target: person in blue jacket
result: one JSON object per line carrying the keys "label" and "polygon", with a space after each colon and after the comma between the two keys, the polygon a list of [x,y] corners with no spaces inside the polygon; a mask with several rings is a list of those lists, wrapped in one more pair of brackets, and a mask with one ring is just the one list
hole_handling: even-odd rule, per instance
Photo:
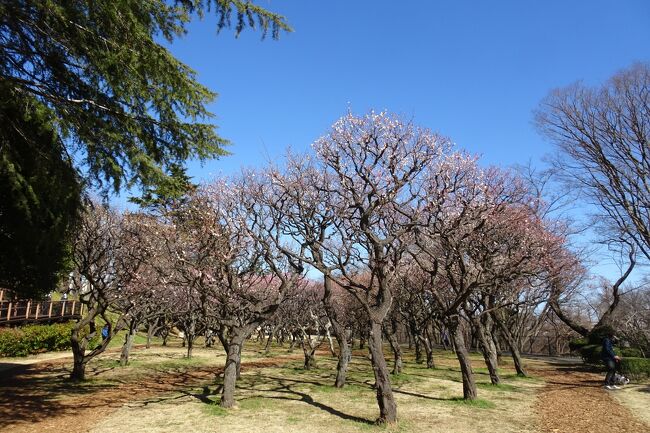
{"label": "person in blue jacket", "polygon": [[616,370],[616,364],[620,361],[620,357],[616,355],[613,348],[613,344],[617,341],[617,337],[611,333],[610,333],[603,338],[601,357],[607,369],[607,373],[605,379],[605,388],[609,390],[618,389],[620,388],[614,383],[614,378]]}
{"label": "person in blue jacket", "polygon": [[105,324],[101,330],[102,340],[106,340],[107,339],[109,335],[110,329],[108,324]]}

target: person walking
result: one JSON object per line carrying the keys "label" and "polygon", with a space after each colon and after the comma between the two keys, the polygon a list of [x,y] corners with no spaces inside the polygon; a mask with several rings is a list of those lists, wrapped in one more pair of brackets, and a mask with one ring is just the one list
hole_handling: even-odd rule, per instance
{"label": "person walking", "polygon": [[607,371],[605,378],[605,389],[612,390],[621,389],[615,384],[614,379],[616,371],[616,364],[620,361],[620,357],[614,352],[613,345],[617,340],[617,337],[611,331],[603,339],[601,356],[604,364],[605,364]]}
{"label": "person walking", "polygon": [[106,340],[108,337],[110,332],[110,328],[108,324],[105,324],[102,329],[101,332],[102,340]]}

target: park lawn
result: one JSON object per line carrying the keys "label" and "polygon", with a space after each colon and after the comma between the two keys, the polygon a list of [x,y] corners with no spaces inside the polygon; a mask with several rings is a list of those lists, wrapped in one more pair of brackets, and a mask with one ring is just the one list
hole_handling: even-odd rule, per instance
{"label": "park lawn", "polygon": [[[373,425],[378,413],[370,363],[364,356],[353,356],[346,387],[342,389],[333,388],[336,360],[322,352],[318,359],[318,367],[308,371],[302,369],[301,351],[274,346],[270,354],[264,354],[256,343],[250,342],[244,353],[244,363],[262,361],[266,358],[284,358],[278,365],[243,368],[236,395],[238,408],[227,411],[219,407],[220,381],[208,380],[189,389],[129,402],[96,424],[92,431],[98,433],[133,431],[158,432],[181,431],[206,432],[346,432],[388,431],[411,432],[536,432],[535,416],[532,410],[536,392],[544,383],[539,380],[521,380],[509,369],[503,369],[504,384],[498,387],[491,386],[480,357],[474,356],[479,387],[479,400],[469,404],[462,400],[462,386],[457,361],[451,352],[436,352],[437,369],[429,370],[414,362],[411,354],[407,353],[404,374],[392,377],[398,408],[398,425],[386,427]],[[182,349],[177,347],[163,348],[158,347],[147,350],[134,349],[131,367],[107,369],[106,363],[117,363],[118,353],[96,360],[97,380],[128,380],[135,377],[140,379],[153,372],[164,370],[190,371],[198,367],[222,366],[225,360],[222,351],[197,349],[193,360],[182,360]]]}

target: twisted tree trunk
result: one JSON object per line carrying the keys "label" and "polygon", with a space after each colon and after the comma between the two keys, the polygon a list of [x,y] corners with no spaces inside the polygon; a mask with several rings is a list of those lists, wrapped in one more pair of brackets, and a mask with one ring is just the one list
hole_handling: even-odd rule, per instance
{"label": "twisted tree trunk", "polygon": [[120,358],[120,365],[124,366],[128,365],[130,353],[133,343],[134,337],[135,337],[138,325],[135,320],[131,320],[129,328],[125,337],[125,341],[122,348]]}
{"label": "twisted tree trunk", "polygon": [[471,364],[471,361],[466,346],[463,332],[459,322],[458,317],[450,319],[448,324],[456,350],[456,354],[460,365],[463,384],[463,398],[466,400],[473,400],[477,398],[477,389]]}
{"label": "twisted tree trunk", "polygon": [[386,361],[383,352],[381,335],[382,331],[382,327],[380,322],[370,321],[370,331],[368,345],[371,354],[373,370],[375,378],[376,395],[380,413],[377,423],[393,423],[397,421],[397,409],[396,404],[392,390]]}
{"label": "twisted tree trunk", "polygon": [[393,369],[391,374],[398,375],[401,373],[403,366],[402,356],[402,352],[395,332],[395,327],[393,323],[389,326],[384,327],[384,332],[388,340],[392,350],[394,358],[394,362]]}
{"label": "twisted tree trunk", "polygon": [[489,316],[487,314],[480,317],[474,317],[472,321],[479,343],[481,352],[485,361],[490,377],[491,383],[497,386],[500,382],[500,378],[498,374],[498,363],[496,347],[493,340],[489,334],[491,330],[491,322],[483,323],[483,320],[489,320]]}

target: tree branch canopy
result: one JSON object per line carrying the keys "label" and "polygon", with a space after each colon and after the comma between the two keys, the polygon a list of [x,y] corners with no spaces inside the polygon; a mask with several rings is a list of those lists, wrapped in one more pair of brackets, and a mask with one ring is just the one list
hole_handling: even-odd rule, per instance
{"label": "tree branch canopy", "polygon": [[0,239],[0,285],[29,296],[53,290],[64,270],[71,228],[78,219],[79,205],[84,192],[93,189],[105,195],[136,186],[142,193],[141,198],[132,200],[144,206],[164,206],[194,189],[184,164],[190,159],[205,160],[225,155],[228,142],[217,134],[207,106],[217,95],[198,82],[195,71],[176,59],[158,40],[170,42],[184,35],[191,18],[209,11],[217,15],[217,31],[234,25],[237,36],[247,27],[260,29],[263,37],[269,33],[277,39],[280,32],[291,30],[283,17],[244,0],[109,0],[87,1],[39,0],[8,0],[0,2],[0,119],[4,120],[0,134]]}
{"label": "tree branch canopy", "polygon": [[561,154],[557,161],[557,167],[566,180],[582,189],[600,209],[596,219],[607,228],[608,241],[622,241],[634,244],[645,257],[650,258],[650,65],[638,63],[616,74],[600,88],[589,88],[579,83],[551,92],[541,104],[536,114],[536,123],[540,131],[559,147]]}
{"label": "tree branch canopy", "polygon": [[68,152],[74,155],[89,184],[107,192],[123,187],[154,185],[175,174],[188,158],[203,160],[224,155],[227,141],[218,136],[211,121],[213,116],[206,107],[217,95],[198,82],[194,71],[176,59],[156,39],[171,41],[186,34],[186,26],[193,14],[201,16],[207,11],[216,13],[218,30],[231,26],[231,17],[238,35],[245,27],[259,28],[263,36],[270,32],[275,39],[281,31],[290,31],[284,18],[245,0],[182,0],[172,1],[108,0],[85,2],[11,0],[0,3],[0,79],[30,94],[54,113],[56,128],[64,139]]}

